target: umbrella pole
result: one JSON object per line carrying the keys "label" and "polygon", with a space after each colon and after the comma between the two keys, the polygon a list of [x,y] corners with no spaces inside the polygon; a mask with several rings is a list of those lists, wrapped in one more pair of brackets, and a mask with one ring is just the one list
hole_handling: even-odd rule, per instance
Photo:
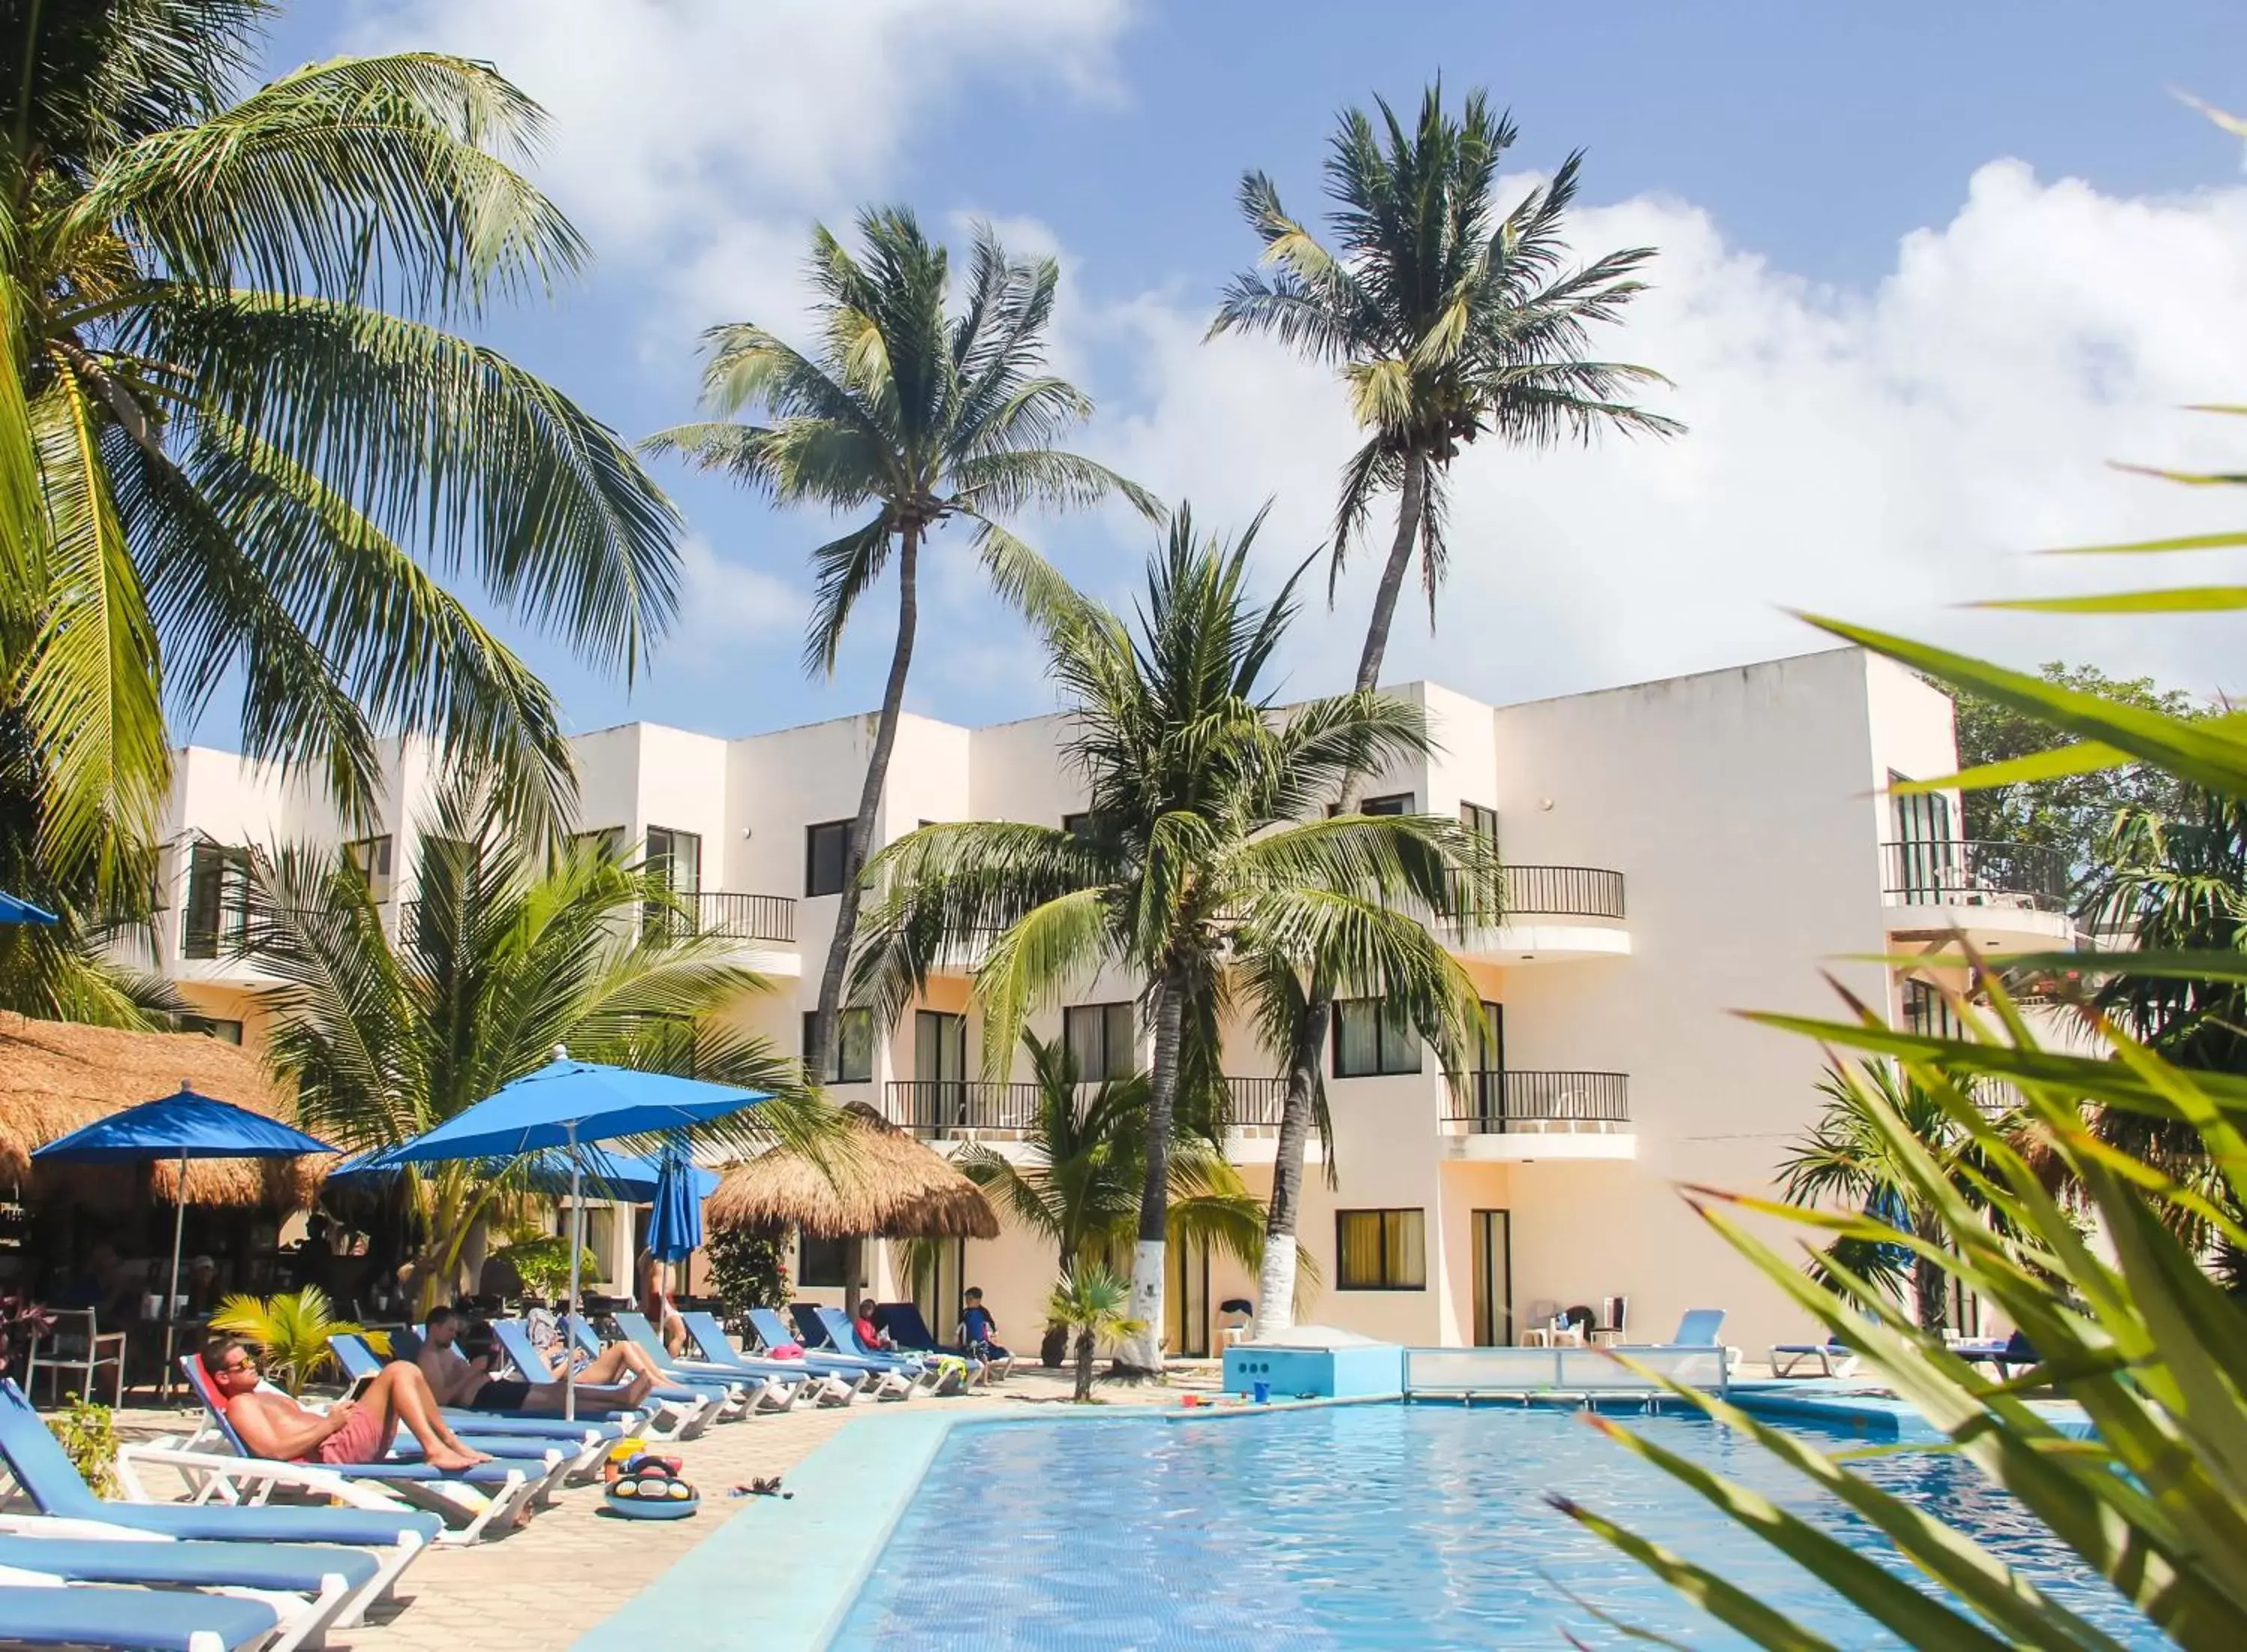
{"label": "umbrella pole", "polygon": [[174,1376],[174,1337],[178,1290],[181,1261],[185,1198],[185,1181],[188,1160],[183,1150],[179,1161],[179,1180],[175,1191],[174,1240],[168,1290],[163,1305],[166,1333],[162,1376],[162,1396],[168,1399]]}
{"label": "umbrella pole", "polygon": [[569,1328],[564,1341],[565,1371],[564,1421],[575,1421],[575,1332],[580,1297],[582,1249],[581,1165],[578,1155],[575,1121],[566,1123],[571,1170],[571,1215],[570,1241],[570,1293],[567,1323]]}

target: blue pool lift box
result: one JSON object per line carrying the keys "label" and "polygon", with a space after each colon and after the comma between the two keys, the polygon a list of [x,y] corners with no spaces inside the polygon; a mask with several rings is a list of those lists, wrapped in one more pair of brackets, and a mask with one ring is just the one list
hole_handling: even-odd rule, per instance
{"label": "blue pool lift box", "polygon": [[1399,1395],[1404,1388],[1404,1350],[1402,1346],[1371,1342],[1329,1346],[1235,1345],[1224,1356],[1224,1387],[1226,1393],[1252,1394],[1258,1383],[1267,1384],[1271,1400],[1290,1400],[1301,1397],[1351,1398]]}

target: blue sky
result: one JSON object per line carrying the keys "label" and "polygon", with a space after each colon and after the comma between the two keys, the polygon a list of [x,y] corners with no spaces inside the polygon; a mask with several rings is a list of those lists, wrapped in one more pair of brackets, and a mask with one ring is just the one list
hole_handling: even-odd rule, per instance
{"label": "blue sky", "polygon": [[[795,267],[814,216],[840,224],[859,201],[903,200],[939,225],[989,215],[1017,244],[1055,251],[1068,273],[1055,353],[1102,406],[1078,442],[1212,519],[1236,523],[1271,495],[1274,567],[1316,544],[1349,430],[1332,381],[1262,345],[1199,345],[1217,285],[1253,252],[1230,198],[1244,166],[1271,170],[1300,214],[1316,210],[1319,155],[1336,108],[1376,93],[1409,102],[1433,72],[1513,108],[1525,175],[1588,149],[1580,248],[1654,242],[1661,292],[1604,348],[1670,372],[1691,435],[1662,450],[1615,442],[1588,454],[1472,454],[1453,537],[1460,564],[1432,639],[1416,614],[1397,666],[1499,700],[1644,678],[1815,645],[1777,606],[1803,604],[1961,638],[2015,658],[2093,653],[2203,688],[2226,686],[2213,631],[2049,625],[1953,613],[1964,598],[2101,578],[2024,561],[2022,549],[2208,518],[2206,504],[2124,485],[2100,461],[2221,454],[2225,433],[2166,410],[2188,399],[2247,399],[2247,204],[2237,146],[2168,97],[2170,86],[2246,106],[2247,13],[2229,3],[1609,4],[1595,23],[1550,4],[1191,5],[1143,0],[847,0],[764,5],[694,0],[359,0],[295,8],[274,38],[276,67],[338,51],[432,44],[491,58],[554,112],[554,144],[538,174],[595,241],[596,269],[552,305],[492,318],[485,335],[634,436],[691,415],[698,329],[723,318],[797,325]],[[873,700],[891,636],[887,589],[862,609],[837,682],[810,683],[796,666],[803,552],[832,529],[666,469],[695,532],[683,621],[632,692],[519,635],[581,728],[640,716],[730,734],[861,710]],[[912,700],[934,714],[984,721],[1046,707],[1027,642],[953,556],[935,574]],[[1128,517],[1032,525],[1039,543],[1096,589],[1124,593],[1144,542]],[[1345,580],[1337,612],[1307,614],[1293,672],[1305,691],[1331,687],[1354,657],[1365,592]]]}

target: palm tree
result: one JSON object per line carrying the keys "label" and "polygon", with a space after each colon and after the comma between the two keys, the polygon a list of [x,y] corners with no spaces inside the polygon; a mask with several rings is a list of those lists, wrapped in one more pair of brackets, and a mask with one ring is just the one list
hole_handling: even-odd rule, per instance
{"label": "palm tree", "polygon": [[1131,1297],[1131,1286],[1107,1266],[1083,1261],[1055,1284],[1048,1303],[1048,1320],[1075,1333],[1073,1401],[1083,1404],[1091,1401],[1095,1356],[1101,1345],[1121,1346],[1141,1335],[1148,1328],[1130,1316],[1128,1306]]}
{"label": "palm tree", "polygon": [[[707,1018],[767,984],[723,958],[722,941],[663,939],[677,926],[644,922],[648,905],[668,898],[659,876],[632,871],[591,847],[562,845],[545,870],[511,829],[499,795],[469,781],[440,793],[419,841],[416,898],[402,906],[394,939],[358,870],[345,855],[290,846],[251,858],[244,952],[278,983],[260,994],[274,1021],[270,1056],[294,1085],[304,1127],[352,1150],[392,1146],[428,1130],[549,1061],[558,1044],[584,1057],[770,1090],[775,1098],[734,1116],[722,1130],[753,1144],[775,1136],[815,1147],[827,1140],[826,1110],[800,1094],[796,1064],[758,1039],[714,1027]],[[523,1189],[522,1180],[477,1164],[444,1164],[414,1169],[408,1180],[426,1236],[415,1266],[426,1298],[453,1283],[470,1228]]]}
{"label": "palm tree", "polygon": [[563,216],[515,167],[540,138],[543,113],[488,65],[427,52],[327,59],[247,92],[269,0],[58,1],[10,8],[0,58],[0,314],[10,370],[0,374],[0,707],[28,731],[44,861],[65,882],[96,873],[104,900],[146,905],[135,870],[169,780],[166,707],[189,720],[221,693],[238,693],[241,740],[256,758],[307,762],[351,822],[371,819],[379,777],[375,732],[426,734],[492,768],[520,810],[550,816],[571,797],[571,763],[550,693],[441,581],[466,572],[501,611],[558,634],[593,664],[631,671],[674,607],[677,515],[625,447],[570,399],[492,351],[445,330],[515,293],[545,290],[579,265],[585,249]]}
{"label": "palm tree", "polygon": [[1089,817],[1074,831],[1025,823],[949,823],[924,827],[888,847],[869,869],[884,890],[861,936],[852,993],[891,1021],[923,987],[933,961],[988,941],[974,981],[988,1072],[1003,1073],[1029,1013],[1105,966],[1139,980],[1143,1023],[1153,1029],[1130,1312],[1149,1329],[1133,1347],[1133,1363],[1158,1368],[1174,1119],[1221,1116],[1213,1044],[1246,945],[1299,947],[1326,929],[1375,923],[1392,903],[1442,911],[1451,870],[1471,844],[1457,824],[1418,816],[1313,818],[1344,771],[1428,749],[1417,708],[1378,694],[1351,694],[1277,710],[1265,679],[1295,610],[1293,578],[1267,605],[1249,598],[1246,577],[1257,524],[1232,543],[1199,537],[1189,508],[1180,507],[1151,567],[1136,628],[1081,599],[1054,599],[1044,611],[1049,669],[1073,719],[1063,757],[1088,782]]}
{"label": "palm tree", "polygon": [[[1011,259],[987,225],[976,230],[964,310],[948,314],[951,280],[947,249],[928,241],[910,211],[896,207],[862,211],[857,224],[864,251],[856,256],[823,227],[816,229],[809,273],[820,296],[821,344],[810,357],[753,323],[711,330],[702,399],[715,420],[664,431],[644,445],[734,477],[782,503],[812,503],[871,516],[810,554],[816,589],[803,658],[810,673],[830,676],[850,613],[896,554],[899,617],[875,735],[847,845],[839,904],[804,1060],[814,1075],[831,1070],[842,992],[862,898],[861,881],[894,742],[917,632],[919,555],[933,530],[953,518],[973,524],[973,544],[987,575],[1002,595],[1034,611],[1063,586],[1049,567],[998,520],[1027,506],[1087,506],[1116,491],[1151,515],[1158,510],[1151,496],[1103,466],[1053,447],[1062,433],[1091,413],[1090,400],[1066,381],[1042,372],[1059,268],[1052,259]],[[743,409],[756,409],[767,423],[734,422]]]}
{"label": "palm tree", "polygon": [[[1882,1127],[1882,1114],[1902,1126],[1954,1180],[1969,1204],[1987,1210],[1980,1154],[1970,1134],[1923,1084],[1886,1061],[1868,1061],[1829,1070],[1816,1088],[1826,1102],[1812,1130],[1793,1146],[1779,1165],[1783,1193],[1790,1202],[1808,1206],[1842,1198],[1913,1238],[1941,1243],[1944,1231],[1942,1214],[1923,1195]],[[1822,1282],[1829,1280],[1827,1261],[1899,1294],[1908,1293],[1916,1321],[1923,1330],[1940,1335],[1947,1323],[1949,1273],[1938,1261],[1902,1245],[1872,1244],[1846,1237],[1813,1258],[1809,1271]]]}
{"label": "palm tree", "polygon": [[[1076,1063],[1063,1041],[1047,1041],[1027,1031],[1021,1036],[1038,1095],[1017,1154],[1005,1155],[977,1143],[962,1149],[953,1163],[1018,1223],[1055,1246],[1058,1277],[1083,1266],[1119,1267],[1129,1257],[1144,1183],[1149,1084],[1144,1073],[1105,1081],[1088,1091],[1081,1087]],[[1167,1239],[1220,1248],[1250,1267],[1260,1258],[1263,1206],[1246,1190],[1215,1142],[1174,1123],[1168,1163]]]}
{"label": "palm tree", "polygon": [[307,1383],[334,1362],[330,1337],[338,1335],[358,1335],[363,1328],[332,1314],[331,1300],[316,1286],[307,1284],[296,1292],[261,1298],[246,1294],[229,1295],[209,1321],[214,1331],[242,1338],[258,1350],[262,1374],[280,1384],[291,1396],[300,1396]]}

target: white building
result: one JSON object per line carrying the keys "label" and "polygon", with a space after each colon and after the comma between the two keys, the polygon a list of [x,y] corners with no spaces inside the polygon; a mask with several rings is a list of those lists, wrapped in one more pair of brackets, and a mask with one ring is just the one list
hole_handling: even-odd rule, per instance
{"label": "white building", "polygon": [[[1775,1164],[1815,1117],[1821,1055],[1808,1041],[1755,1027],[1736,1011],[1842,1012],[1821,971],[1899,1022],[1940,1012],[1940,1000],[1870,958],[1903,950],[1955,959],[1957,932],[1998,946],[2068,945],[2054,870],[2032,854],[1957,843],[1954,798],[1890,799],[1889,778],[1942,776],[1957,767],[1950,701],[1889,662],[1849,649],[1498,708],[1427,683],[1397,691],[1424,706],[1439,754],[1381,776],[1368,805],[1458,815],[1499,836],[1514,908],[1505,927],[1464,934],[1456,949],[1492,1008],[1491,1068],[1456,1096],[1414,1041],[1386,1039],[1367,1009],[1346,1007],[1328,1063],[1334,1162],[1308,1168],[1301,1238],[1323,1280],[1305,1317],[1411,1343],[1509,1342],[1555,1307],[1625,1298],[1635,1337],[1665,1336],[1688,1307],[1728,1308],[1726,1339],[1754,1348],[1809,1328],[1694,1215],[1678,1190],[1693,1184],[1770,1194]],[[703,918],[777,985],[739,1014],[783,1049],[798,1049],[833,921],[843,830],[857,801],[873,720],[858,717],[730,740],[641,723],[580,737],[583,830],[606,830],[664,860]],[[331,814],[304,788],[220,750],[188,749],[174,787],[158,964],[224,1034],[261,1036],[246,994],[256,972],[226,958],[227,858],[245,844],[337,836]],[[912,715],[902,727],[878,830],[884,843],[926,822],[979,817],[1062,822],[1083,799],[1059,760],[1059,717],[971,729]],[[937,1140],[1004,1139],[1024,1094],[978,1081],[979,1040],[965,971],[940,976],[900,1023],[858,1044],[837,1089]],[[1033,1345],[1054,1265],[1042,1242],[1014,1232],[953,1253],[923,1295],[947,1314],[961,1283],[980,1284],[1011,1340]],[[1278,1106],[1275,1059],[1235,1027],[1226,1048],[1241,1123],[1229,1147],[1253,1186],[1267,1184]],[[1211,1351],[1219,1303],[1254,1291],[1232,1264],[1189,1255],[1176,1262],[1170,1341],[1174,1353]],[[405,899],[427,765],[411,748],[393,760],[385,836],[359,850],[381,895]],[[862,1284],[884,1298],[905,1291],[885,1246],[804,1256],[799,1279],[831,1301]],[[1122,1015],[1138,983],[1104,980],[1070,995],[1080,1042],[1132,1060]]]}

